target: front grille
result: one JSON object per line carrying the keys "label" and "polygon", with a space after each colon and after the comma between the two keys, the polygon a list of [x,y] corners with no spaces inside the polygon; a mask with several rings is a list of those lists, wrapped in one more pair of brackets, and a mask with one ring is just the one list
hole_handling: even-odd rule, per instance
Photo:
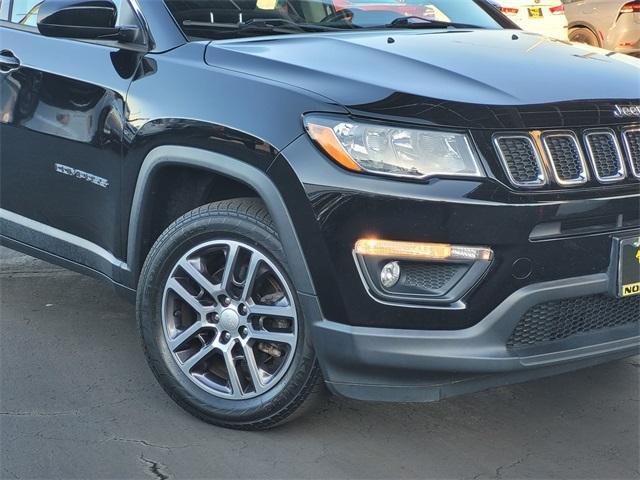
{"label": "front grille", "polygon": [[535,188],[552,187],[595,186],[599,184],[622,183],[629,184],[640,179],[640,126],[622,127],[569,130],[559,130],[503,133],[493,135],[493,144],[510,183],[516,187]]}
{"label": "front grille", "polygon": [[544,185],[545,179],[543,168],[538,152],[532,140],[527,136],[502,136],[496,138],[494,141],[500,157],[512,183],[518,186],[527,187]]}
{"label": "front grille", "polygon": [[606,183],[619,181],[625,177],[624,161],[621,150],[614,134],[608,131],[586,133],[585,140],[589,156],[597,178],[601,182]]}
{"label": "front grille", "polygon": [[625,132],[624,137],[626,150],[629,157],[632,172],[635,177],[640,178],[640,129],[633,129]]}
{"label": "front grille", "polygon": [[542,140],[546,150],[547,155],[552,166],[557,182],[562,185],[580,184],[587,182],[586,167],[577,139],[572,134],[566,133],[553,133],[543,136]]}
{"label": "front grille", "polygon": [[631,324],[638,324],[640,320],[640,297],[616,298],[603,295],[592,295],[549,302],[537,305],[528,310],[520,320],[508,340],[507,347],[512,348],[530,346],[552,341],[566,339],[578,334],[619,326]]}

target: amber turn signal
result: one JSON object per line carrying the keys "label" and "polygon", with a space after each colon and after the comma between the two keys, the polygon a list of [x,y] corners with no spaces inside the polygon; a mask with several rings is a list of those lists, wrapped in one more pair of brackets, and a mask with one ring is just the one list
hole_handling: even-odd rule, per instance
{"label": "amber turn signal", "polygon": [[307,126],[307,130],[310,136],[330,157],[341,165],[349,170],[359,172],[363,170],[351,157],[346,151],[336,136],[332,128],[322,125],[309,123]]}

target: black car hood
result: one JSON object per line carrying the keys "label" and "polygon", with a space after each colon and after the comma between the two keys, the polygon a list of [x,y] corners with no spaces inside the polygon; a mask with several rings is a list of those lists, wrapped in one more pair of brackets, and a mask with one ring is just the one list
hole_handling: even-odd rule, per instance
{"label": "black car hood", "polygon": [[[316,93],[355,112],[406,118],[429,122],[493,128],[514,125],[513,119],[494,121],[496,115],[547,111],[558,118],[558,110],[566,112],[564,117],[552,120],[568,127],[572,111],[580,110],[580,122],[585,121],[585,112],[599,112],[597,124],[618,121],[612,114],[614,103],[638,102],[640,95],[640,61],[626,56],[552,40],[538,35],[512,30],[446,30],[412,31],[402,30],[285,36],[211,43],[205,53],[208,64],[284,83]],[[536,121],[549,127],[550,118],[525,121],[521,126],[535,126]]]}

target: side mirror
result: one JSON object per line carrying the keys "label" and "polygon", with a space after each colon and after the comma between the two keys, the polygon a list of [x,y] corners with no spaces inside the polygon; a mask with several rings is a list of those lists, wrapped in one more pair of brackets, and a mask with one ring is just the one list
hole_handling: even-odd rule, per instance
{"label": "side mirror", "polygon": [[78,39],[111,40],[126,42],[134,41],[138,32],[137,27],[130,26],[116,27],[117,15],[117,8],[113,0],[44,0],[38,12],[38,29],[43,36]]}

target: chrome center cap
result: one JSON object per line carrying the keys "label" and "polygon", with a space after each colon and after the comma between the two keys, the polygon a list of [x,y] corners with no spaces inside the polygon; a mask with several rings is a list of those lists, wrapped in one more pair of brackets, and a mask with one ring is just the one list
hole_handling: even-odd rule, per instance
{"label": "chrome center cap", "polygon": [[229,331],[231,332],[236,330],[239,326],[240,321],[238,313],[234,309],[228,308],[223,311],[220,316],[219,325],[222,330]]}

